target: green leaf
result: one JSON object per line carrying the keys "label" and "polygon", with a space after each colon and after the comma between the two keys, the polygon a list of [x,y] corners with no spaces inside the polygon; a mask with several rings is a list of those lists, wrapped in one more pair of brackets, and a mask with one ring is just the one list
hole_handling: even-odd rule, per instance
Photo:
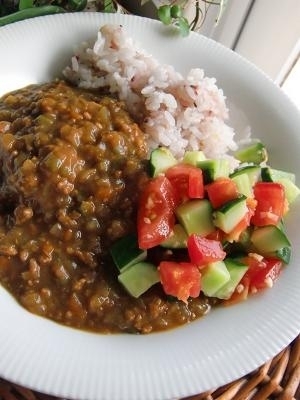
{"label": "green leaf", "polygon": [[159,20],[164,24],[166,25],[170,25],[172,23],[171,10],[171,6],[167,5],[162,5],[164,6],[160,6],[157,11]]}
{"label": "green leaf", "polygon": [[179,17],[175,22],[175,26],[177,26],[179,28],[181,36],[185,37],[189,35],[190,31],[190,26],[188,20],[184,17]]}
{"label": "green leaf", "polygon": [[182,7],[178,5],[174,4],[176,5],[171,6],[170,13],[171,11],[171,17],[174,18],[178,18],[182,17],[183,13]]}
{"label": "green leaf", "polygon": [[87,5],[87,0],[68,0],[68,9],[71,11],[81,11],[85,9]]}
{"label": "green leaf", "polygon": [[34,1],[32,0],[20,0],[19,3],[19,10],[22,10],[33,7],[34,5]]}
{"label": "green leaf", "polygon": [[104,6],[103,11],[107,13],[112,13],[116,12],[116,9],[115,4],[113,0],[104,0]]}

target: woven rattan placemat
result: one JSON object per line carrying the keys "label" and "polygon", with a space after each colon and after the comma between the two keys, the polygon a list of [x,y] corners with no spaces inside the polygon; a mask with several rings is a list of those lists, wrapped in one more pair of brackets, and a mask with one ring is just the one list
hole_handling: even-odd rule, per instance
{"label": "woven rattan placemat", "polygon": [[[275,357],[251,373],[231,383],[214,390],[184,399],[185,400],[300,400],[300,334],[294,341]],[[36,392],[4,380],[0,378],[0,400],[58,400],[58,398]]]}

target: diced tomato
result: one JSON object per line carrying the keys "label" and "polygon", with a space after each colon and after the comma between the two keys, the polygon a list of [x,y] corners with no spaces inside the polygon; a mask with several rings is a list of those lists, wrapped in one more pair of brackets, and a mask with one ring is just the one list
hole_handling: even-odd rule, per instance
{"label": "diced tomato", "polygon": [[282,270],[282,265],[283,265],[282,261],[275,258],[271,258],[273,259],[266,259],[266,266],[264,270],[258,271],[252,279],[250,283],[250,288],[254,288],[258,290],[260,290],[266,288],[272,287],[274,282],[277,280]]}
{"label": "diced tomato", "polygon": [[225,234],[221,229],[217,228],[214,231],[205,236],[207,239],[216,240],[220,242],[222,242],[224,240],[225,236]]}
{"label": "diced tomato", "polygon": [[180,263],[171,261],[162,261],[158,268],[162,285],[165,293],[173,296],[186,303],[189,297],[197,297],[200,295],[201,285],[201,275],[197,266],[191,263],[183,262]]}
{"label": "diced tomato", "polygon": [[239,240],[240,236],[245,229],[249,226],[250,226],[251,219],[255,212],[257,202],[255,199],[251,198],[247,198],[246,203],[247,203],[248,211],[244,218],[237,224],[231,232],[226,235],[226,240],[230,242],[237,241]]}
{"label": "diced tomato", "polygon": [[138,233],[138,244],[141,249],[148,249],[160,244],[163,240],[167,238],[171,232],[175,223],[175,219],[174,212],[176,204],[176,194],[173,187],[167,178],[160,176],[149,181],[142,193],[139,201],[137,227]]}
{"label": "diced tomato", "polygon": [[213,207],[213,208],[217,208],[221,206],[227,202],[234,199],[238,197],[239,195],[238,189],[236,183],[232,179],[225,177],[221,177],[210,183],[205,186],[206,191],[209,199]]}
{"label": "diced tomato", "polygon": [[251,223],[256,226],[273,225],[277,225],[284,214],[286,206],[285,191],[283,185],[279,183],[271,182],[257,182],[253,189],[254,196],[257,201],[257,206],[254,214],[251,220]]}
{"label": "diced tomato", "polygon": [[172,184],[177,192],[181,202],[185,201],[189,199],[202,198],[204,197],[204,192],[203,175],[201,169],[191,165],[183,164],[179,164],[169,168],[165,173],[165,176],[169,179]]}
{"label": "diced tomato", "polygon": [[281,260],[274,258],[262,258],[258,256],[249,256],[244,259],[249,267],[243,279],[249,280],[249,287],[251,292],[258,291],[267,288],[272,287],[273,283],[277,280],[281,272],[283,263]]}
{"label": "diced tomato", "polygon": [[220,241],[209,239],[196,234],[193,234],[188,237],[187,244],[188,252],[191,262],[195,264],[199,267],[204,266],[209,263],[222,260],[226,257],[226,253],[223,249]]}
{"label": "diced tomato", "polygon": [[275,258],[260,258],[260,256],[253,256],[245,257],[244,261],[248,264],[249,268],[230,298],[222,303],[225,305],[230,305],[246,300],[248,297],[249,293],[254,293],[258,291],[272,287],[273,283],[277,280],[282,270],[283,262]]}

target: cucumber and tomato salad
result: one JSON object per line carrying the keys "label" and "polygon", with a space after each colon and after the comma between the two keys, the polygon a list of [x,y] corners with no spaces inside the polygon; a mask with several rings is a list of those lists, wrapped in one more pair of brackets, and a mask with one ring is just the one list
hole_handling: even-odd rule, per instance
{"label": "cucumber and tomato salad", "polygon": [[[240,150],[235,155],[242,162],[236,170],[230,171],[229,161],[225,159],[219,160],[207,159],[201,151],[188,151],[179,163],[166,148],[159,148],[153,151],[150,158],[151,177],[140,197],[138,212],[136,235],[130,235],[119,240],[112,247],[110,252],[118,271],[118,279],[131,296],[138,297],[155,284],[161,284],[165,293],[185,302],[191,297],[198,297],[202,292],[205,296],[217,298],[229,303],[246,299],[249,294],[272,286],[279,275],[284,265],[289,263],[291,252],[291,246],[284,229],[284,217],[300,192],[295,183],[295,174],[274,169],[267,165],[267,152],[263,144],[259,142]],[[153,263],[149,254],[156,248],[165,250],[161,253],[169,255]],[[180,262],[175,256],[180,250]]]}

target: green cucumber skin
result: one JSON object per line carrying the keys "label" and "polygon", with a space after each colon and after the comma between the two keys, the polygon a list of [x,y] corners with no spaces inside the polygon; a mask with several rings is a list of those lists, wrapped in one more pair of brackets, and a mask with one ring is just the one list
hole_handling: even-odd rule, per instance
{"label": "green cucumber skin", "polygon": [[246,200],[246,196],[242,195],[241,196],[235,199],[231,200],[223,205],[219,208],[218,207],[217,211],[223,213],[221,214],[225,214],[228,212],[236,205],[240,203],[244,203]]}
{"label": "green cucumber skin", "polygon": [[287,179],[289,180],[295,184],[296,179],[295,174],[288,172],[276,169],[269,167],[263,167],[261,170],[261,176],[263,181],[277,182],[281,179]]}
{"label": "green cucumber skin", "polygon": [[150,159],[150,176],[155,177],[162,173],[163,173],[169,168],[177,164],[178,162],[168,148],[160,147],[151,152]]}
{"label": "green cucumber skin", "polygon": [[235,153],[235,157],[242,162],[244,162],[253,163],[258,165],[268,160],[268,154],[266,148],[261,142],[251,143],[250,145],[236,151]]}
{"label": "green cucumber skin", "polygon": [[278,183],[280,183],[284,186],[285,192],[286,197],[289,204],[291,204],[297,199],[300,194],[300,188],[294,183],[290,180],[288,179],[282,178],[278,180]]}
{"label": "green cucumber skin", "polygon": [[235,183],[239,192],[240,193],[245,196],[248,197],[252,197],[253,195],[253,191],[248,174],[240,174],[232,177],[231,178]]}
{"label": "green cucumber skin", "polygon": [[292,247],[287,237],[283,231],[279,227],[272,225],[268,225],[266,226],[257,228],[253,231],[250,239],[259,254],[266,255],[273,254],[277,251],[286,247]]}
{"label": "green cucumber skin", "polygon": [[284,262],[285,264],[289,264],[291,257],[291,247],[287,246],[276,251],[272,254],[270,254],[270,257],[272,257],[272,256],[277,258]]}
{"label": "green cucumber skin", "polygon": [[196,166],[202,170],[205,185],[212,182],[218,178],[223,177],[228,177],[229,175],[229,164],[228,160],[224,159],[205,159],[207,160],[199,161]]}
{"label": "green cucumber skin", "polygon": [[249,268],[246,264],[243,263],[238,260],[228,258],[224,260],[226,267],[230,275],[230,280],[215,293],[215,297],[225,300],[230,298],[232,294]]}
{"label": "green cucumber skin", "polygon": [[118,276],[118,280],[129,294],[137,299],[139,297],[154,285],[160,281],[159,273],[156,267],[152,264],[148,262],[141,262],[131,266],[125,271]]}
{"label": "green cucumber skin", "polygon": [[232,200],[228,202],[218,209],[213,212],[213,218],[214,224],[226,233],[230,233],[246,214],[248,210],[246,202],[246,197],[242,195],[242,196],[236,199]]}
{"label": "green cucumber skin", "polygon": [[179,224],[175,224],[175,225],[171,234],[167,239],[160,244],[160,246],[165,248],[176,249],[185,248],[187,247],[187,243],[188,235],[183,227]]}
{"label": "green cucumber skin", "polygon": [[207,199],[201,199],[199,200],[192,200],[188,202],[184,203],[178,207],[175,211],[177,218],[186,231],[188,235],[195,233],[205,236],[214,231],[215,229],[212,218],[212,207],[210,203]]}
{"label": "green cucumber skin", "polygon": [[183,163],[189,164],[190,165],[197,166],[198,163],[205,160],[206,159],[205,154],[201,151],[186,151],[183,158]]}
{"label": "green cucumber skin", "polygon": [[147,251],[139,249],[136,234],[130,234],[120,239],[111,246],[110,251],[111,256],[115,264],[119,271],[119,272],[123,272],[132,265],[138,262],[145,260],[147,256]]}
{"label": "green cucumber skin", "polygon": [[237,169],[233,172],[230,174],[230,178],[233,178],[244,174],[248,176],[249,177],[250,185],[253,187],[255,183],[261,179],[261,167],[256,165],[251,165],[243,167]]}
{"label": "green cucumber skin", "polygon": [[230,280],[230,275],[228,271],[224,261],[219,261],[212,263],[210,263],[201,271],[202,275],[201,282],[202,290],[205,295],[209,297],[214,297],[217,292]]}
{"label": "green cucumber skin", "polygon": [[261,170],[261,177],[262,181],[269,182],[274,182],[282,184],[285,190],[285,193],[288,203],[291,204],[295,201],[300,194],[300,188],[296,184],[296,177],[294,173],[276,169],[269,167],[263,167]]}

